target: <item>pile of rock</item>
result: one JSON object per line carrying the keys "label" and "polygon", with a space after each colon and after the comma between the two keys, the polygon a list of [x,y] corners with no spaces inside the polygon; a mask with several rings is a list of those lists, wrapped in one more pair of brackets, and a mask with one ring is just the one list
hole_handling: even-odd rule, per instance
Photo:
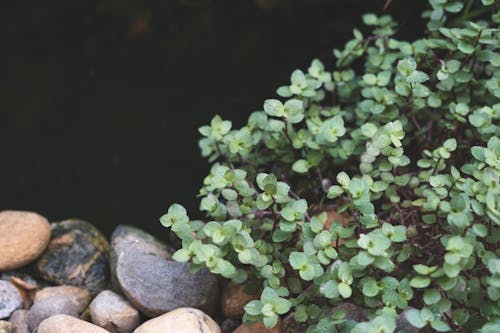
{"label": "pile of rock", "polygon": [[230,284],[224,287],[220,300],[219,280],[205,268],[193,274],[189,270],[189,265],[171,260],[173,249],[141,230],[130,226],[119,226],[114,232],[110,242],[89,222],[73,219],[51,224],[45,218],[37,213],[16,211],[2,211],[0,217],[0,333],[48,333],[69,332],[94,333],[107,332],[126,333],[130,332],[141,333],[169,332],[173,333],[264,332],[268,331],[253,325],[241,325],[243,306],[250,300],[259,296],[246,294],[242,287]]}

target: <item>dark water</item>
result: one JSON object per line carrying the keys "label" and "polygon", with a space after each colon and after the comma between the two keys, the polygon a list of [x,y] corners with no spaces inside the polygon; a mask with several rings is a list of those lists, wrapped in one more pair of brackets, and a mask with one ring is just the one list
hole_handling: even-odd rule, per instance
{"label": "dark water", "polygon": [[[241,125],[252,111],[260,108],[264,99],[274,96],[276,87],[286,82],[293,69],[306,66],[314,56],[330,62],[332,48],[341,46],[350,37],[353,26],[360,26],[360,15],[366,11],[380,12],[385,1],[371,0],[277,1],[273,9],[263,9],[259,4],[267,1],[210,0],[110,0],[20,1],[5,2],[0,13],[2,50],[0,57],[0,148],[2,155],[0,170],[0,209],[24,209],[38,211],[53,221],[74,216],[88,219],[108,234],[119,223],[134,224],[153,232],[163,232],[156,220],[172,202],[182,203],[196,216],[198,201],[195,196],[209,166],[199,155],[197,127],[207,123],[215,113],[232,120],[236,126]],[[398,38],[420,36],[423,28],[416,15],[425,2],[421,0],[394,0],[389,10],[402,24]]]}

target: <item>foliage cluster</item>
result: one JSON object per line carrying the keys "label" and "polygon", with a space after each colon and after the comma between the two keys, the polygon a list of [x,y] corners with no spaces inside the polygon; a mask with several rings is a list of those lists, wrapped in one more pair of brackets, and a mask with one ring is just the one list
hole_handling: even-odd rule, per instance
{"label": "foliage cluster", "polygon": [[[421,15],[428,20],[426,36],[412,43],[395,39],[397,25],[389,15],[364,14],[363,21],[372,31],[366,35],[355,28],[353,37],[342,50],[334,50],[336,61],[333,72],[326,69],[321,61],[314,59],[307,71],[295,70],[288,84],[276,90],[281,99],[267,99],[262,110],[252,113],[245,127],[233,129],[230,121],[214,117],[210,125],[200,128],[202,154],[213,164],[200,192],[202,209],[209,222],[191,221],[182,205],[173,204],[160,221],[182,239],[182,248],[175,253],[174,260],[191,262],[193,270],[203,267],[237,283],[257,284],[263,289],[260,299],[246,304],[244,320],[248,322],[260,321],[272,328],[280,316],[293,312],[296,321],[308,323],[308,332],[395,332],[397,315],[403,312],[413,326],[437,331],[500,332],[500,134],[499,7],[495,1],[429,0],[429,9]],[[365,307],[369,321],[358,323],[330,310],[345,301]],[[348,217],[348,223],[328,222],[326,212],[333,210]]]}

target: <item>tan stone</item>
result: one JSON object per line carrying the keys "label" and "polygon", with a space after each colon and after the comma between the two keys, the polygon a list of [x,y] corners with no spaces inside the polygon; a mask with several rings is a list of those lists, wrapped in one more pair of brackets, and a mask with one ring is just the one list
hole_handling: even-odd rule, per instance
{"label": "tan stone", "polygon": [[259,322],[254,324],[242,324],[236,328],[237,329],[232,332],[235,333],[281,333],[281,320],[279,320],[276,326],[270,329],[265,327],[263,323]]}
{"label": "tan stone", "polygon": [[[215,333],[219,333],[221,332],[220,328],[216,322],[202,311],[192,308],[179,308],[146,322],[137,328],[133,333]],[[41,333],[45,332],[37,332]]]}
{"label": "tan stone", "polygon": [[139,313],[132,305],[119,295],[109,290],[101,292],[90,304],[90,313],[93,323],[113,333],[131,333],[140,323],[140,318]]}
{"label": "tan stone", "polygon": [[4,321],[0,320],[0,333],[13,333],[13,326],[10,322],[6,321]]}
{"label": "tan stone", "polygon": [[35,294],[34,303],[36,303],[48,298],[53,297],[61,297],[66,298],[76,305],[79,310],[79,312],[83,311],[85,307],[90,303],[91,297],[90,292],[86,289],[79,287],[66,285],[64,286],[46,287],[39,291]]}
{"label": "tan stone", "polygon": [[2,254],[0,257],[0,271],[12,270],[29,264],[42,254],[48,244],[50,237],[50,225],[46,218],[33,212],[13,211],[2,211],[0,214],[0,250]]}
{"label": "tan stone", "polygon": [[244,313],[244,306],[249,302],[253,300],[259,299],[259,294],[251,295],[244,292],[245,286],[244,284],[236,284],[231,282],[226,285],[223,291],[221,303],[222,311],[226,317],[241,317]]}
{"label": "tan stone", "polygon": [[85,333],[109,333],[109,332],[97,326],[87,322],[71,316],[65,315],[54,315],[44,320],[38,327],[37,333],[68,333],[72,332]]}

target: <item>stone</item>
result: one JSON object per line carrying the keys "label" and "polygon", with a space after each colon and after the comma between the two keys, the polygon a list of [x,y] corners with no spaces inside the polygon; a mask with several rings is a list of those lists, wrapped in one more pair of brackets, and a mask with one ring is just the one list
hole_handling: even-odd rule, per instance
{"label": "stone", "polygon": [[28,310],[28,325],[32,331],[36,329],[40,324],[44,320],[54,315],[63,314],[75,317],[78,317],[81,309],[78,305],[72,302],[69,298],[61,297],[48,297],[34,303],[32,307]]}
{"label": "stone", "polygon": [[399,332],[399,331],[407,333],[417,333],[421,330],[417,328],[410,324],[408,320],[406,319],[405,314],[408,310],[412,309],[411,307],[406,309],[396,317],[396,331]]}
{"label": "stone", "polygon": [[54,287],[46,287],[39,291],[35,294],[34,303],[36,303],[48,298],[54,297],[63,298],[69,299],[75,305],[78,312],[82,312],[87,306],[91,300],[91,296],[88,290],[80,287],[72,286],[56,286]]}
{"label": "stone", "polygon": [[266,328],[263,323],[259,322],[252,324],[241,324],[241,325],[237,327],[238,328],[232,332],[235,333],[281,333],[281,320],[279,320],[276,326],[272,328]]}
{"label": "stone", "polygon": [[16,211],[2,211],[0,214],[0,244],[1,248],[0,265],[0,271],[5,271],[19,268],[28,265],[41,255],[49,242],[50,236],[50,225],[46,218],[38,214],[32,212]]}
{"label": "stone", "polygon": [[232,318],[228,318],[224,320],[221,325],[221,332],[224,333],[231,333],[241,324],[241,320]]}
{"label": "stone", "polygon": [[137,328],[133,333],[214,333],[221,333],[220,328],[216,322],[206,314],[198,309],[190,308],[180,308],[153,319],[146,322]]}
{"label": "stone", "polygon": [[90,313],[92,321],[94,324],[103,328],[112,333],[131,333],[141,323],[139,313],[132,305],[119,295],[110,290],[105,290],[100,293],[92,302],[90,305]]}
{"label": "stone", "polygon": [[282,332],[285,333],[306,333],[307,329],[308,328],[307,323],[301,323],[296,321],[294,317],[294,313],[290,313],[287,317],[286,316],[282,323]]}
{"label": "stone", "polygon": [[111,277],[112,287],[114,291],[120,291],[116,276],[116,266],[119,254],[125,249],[133,247],[144,253],[156,254],[157,255],[169,259],[174,251],[165,244],[160,241],[153,236],[136,227],[125,225],[119,225],[113,232],[111,237],[110,258]]}
{"label": "stone", "polygon": [[46,319],[40,324],[38,328],[37,333],[66,333],[75,332],[82,333],[110,333],[105,330],[97,326],[90,323],[71,316],[65,315],[55,315]]}
{"label": "stone", "polygon": [[52,224],[52,237],[45,252],[37,262],[36,266],[40,274],[45,280],[62,285],[71,285],[83,287],[88,290],[93,296],[107,287],[109,272],[108,258],[109,244],[105,237],[90,223],[80,220],[74,219]]}
{"label": "stone", "polygon": [[9,320],[13,327],[15,333],[31,333],[29,327],[27,313],[29,312],[26,310],[17,310],[12,313],[12,314]]}
{"label": "stone", "polygon": [[181,307],[189,307],[198,308],[210,314],[215,313],[219,294],[218,279],[206,269],[202,269],[193,274],[189,270],[189,264],[176,262],[154,254],[144,253],[132,247],[123,251],[119,256],[116,269],[117,279],[121,289],[128,300],[146,316],[154,317]]}
{"label": "stone", "polygon": [[345,317],[344,318],[349,320],[353,320],[357,322],[362,322],[368,320],[365,314],[365,309],[357,305],[350,303],[344,303],[337,306],[332,309],[332,312],[337,312],[341,311],[346,313]]}
{"label": "stone", "polygon": [[9,322],[8,321],[4,321],[0,320],[0,333],[14,333],[13,329],[13,325]]}
{"label": "stone", "polygon": [[245,292],[245,284],[236,284],[230,281],[224,288],[222,293],[221,306],[223,313],[226,317],[239,317],[243,316],[244,312],[244,306],[249,302],[253,300],[259,299],[259,294],[252,295]]}
{"label": "stone", "polygon": [[8,281],[0,280],[0,319],[8,318],[13,312],[21,307],[23,303],[23,300],[17,288]]}

